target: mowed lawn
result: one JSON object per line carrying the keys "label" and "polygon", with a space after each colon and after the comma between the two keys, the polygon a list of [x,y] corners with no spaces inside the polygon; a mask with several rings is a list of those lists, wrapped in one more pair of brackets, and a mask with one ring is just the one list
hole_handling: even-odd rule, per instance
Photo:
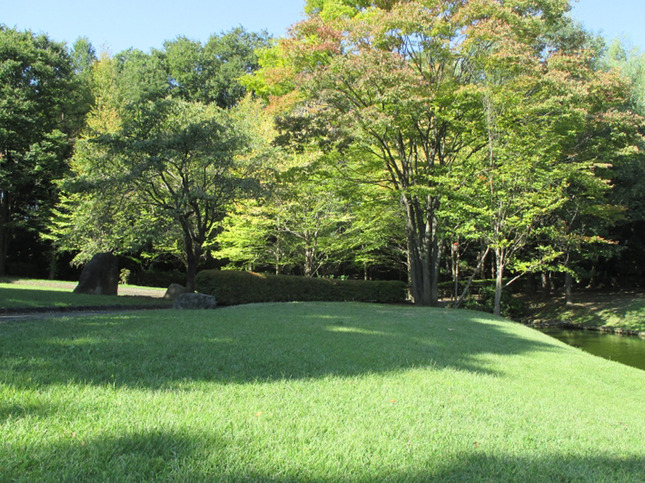
{"label": "mowed lawn", "polygon": [[115,296],[80,294],[72,293],[76,283],[39,280],[16,279],[9,281],[0,281],[0,311],[24,311],[44,309],[69,309],[82,307],[127,306],[162,305],[167,302],[160,298],[164,293],[165,289],[119,285],[119,295]]}
{"label": "mowed lawn", "polygon": [[478,312],[413,307],[339,303],[294,303],[239,306],[206,311],[154,311],[1,323],[0,328],[0,481],[39,481],[250,480],[273,481],[642,481],[645,474],[645,372],[583,353],[524,326]]}

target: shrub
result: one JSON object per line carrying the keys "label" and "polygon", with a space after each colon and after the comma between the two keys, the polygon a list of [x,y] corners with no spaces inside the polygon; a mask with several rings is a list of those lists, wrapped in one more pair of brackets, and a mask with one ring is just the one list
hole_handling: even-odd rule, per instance
{"label": "shrub", "polygon": [[132,273],[129,279],[129,283],[133,283],[137,285],[145,286],[167,288],[171,283],[185,284],[186,278],[185,274],[176,269],[174,270],[163,271],[159,270],[149,270],[151,269],[136,273]]}
{"label": "shrub", "polygon": [[120,271],[119,283],[122,284],[128,284],[130,280],[131,274],[131,270],[124,268],[123,267]]}
{"label": "shrub", "polygon": [[[465,308],[484,311],[492,313],[494,310],[495,286],[482,286],[479,290],[479,295],[478,299],[468,299],[465,305]],[[514,298],[512,294],[507,290],[502,292],[501,305],[501,313],[505,316],[513,318],[521,317],[524,313],[524,305],[521,300]]]}
{"label": "shrub", "polygon": [[277,275],[270,275],[228,270],[206,270],[199,273],[196,278],[196,288],[198,292],[214,295],[220,305],[233,305],[262,302],[317,301],[353,301],[387,303],[398,303],[405,302],[408,288],[404,282],[394,281],[334,280],[327,279]]}

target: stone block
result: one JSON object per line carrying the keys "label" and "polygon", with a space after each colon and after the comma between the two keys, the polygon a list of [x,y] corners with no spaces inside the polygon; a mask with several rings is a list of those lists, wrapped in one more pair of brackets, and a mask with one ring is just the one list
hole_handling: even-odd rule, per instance
{"label": "stone block", "polygon": [[119,275],[118,261],[116,256],[110,253],[100,253],[95,255],[83,269],[81,273],[79,282],[73,293],[78,293],[102,295],[117,295],[118,291]]}
{"label": "stone block", "polygon": [[210,295],[197,293],[183,293],[178,296],[173,305],[173,309],[186,309],[190,310],[201,309],[212,309],[216,307],[216,298]]}

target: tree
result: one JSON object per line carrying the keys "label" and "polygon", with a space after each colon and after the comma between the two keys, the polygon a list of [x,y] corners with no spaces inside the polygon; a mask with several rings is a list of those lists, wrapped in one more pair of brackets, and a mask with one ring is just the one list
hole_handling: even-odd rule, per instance
{"label": "tree", "polygon": [[5,273],[10,241],[17,231],[29,230],[37,233],[41,231],[55,201],[57,192],[53,180],[61,176],[66,168],[66,160],[71,151],[69,135],[77,132],[86,107],[73,106],[78,85],[75,79],[72,62],[64,44],[51,41],[47,36],[17,31],[0,25],[0,275]]}
{"label": "tree", "polygon": [[[462,130],[453,124],[451,103],[456,86],[469,75],[449,69],[456,59],[451,44],[456,35],[456,22],[442,6],[426,9],[415,3],[326,2],[320,5],[310,2],[308,6],[309,19],[295,27],[292,37],[283,42],[282,47],[293,71],[299,74],[294,77],[310,117],[324,117],[331,126],[330,134],[347,138],[362,149],[365,160],[381,163],[389,183],[397,192],[406,220],[408,263],[412,294],[417,303],[426,304],[437,303],[438,291],[440,234],[436,214],[444,187],[440,180],[448,172],[458,153],[472,150],[462,139]],[[435,62],[443,66],[435,69]]]}
{"label": "tree", "polygon": [[[484,56],[507,64],[524,56],[518,68],[530,61],[532,71],[536,73],[541,61],[556,54],[542,40],[549,26],[561,19],[569,2],[556,0],[510,1],[388,1],[327,0],[307,2],[308,19],[296,26],[291,36],[263,57],[266,64],[255,79],[258,90],[268,95],[277,94],[283,104],[285,97],[306,115],[325,119],[329,127],[329,138],[341,138],[362,150],[364,163],[379,163],[391,188],[397,193],[406,221],[408,265],[412,296],[417,304],[437,303],[440,260],[446,229],[442,224],[441,206],[466,179],[467,169],[459,169],[489,146],[485,125],[486,110],[478,90],[482,83],[480,59]],[[494,37],[499,32],[512,34],[509,49],[499,49],[506,37]],[[525,129],[541,129],[538,123]],[[502,76],[499,80],[502,86],[507,80]],[[290,84],[297,89],[288,93]]]}
{"label": "tree", "polygon": [[[597,67],[597,49],[584,32],[576,32],[564,18],[541,26],[531,17],[519,17],[509,24],[500,23],[492,16],[477,23],[466,42],[476,53],[471,66],[479,72],[480,82],[471,87],[483,106],[482,132],[487,142],[485,156],[473,158],[480,167],[475,184],[480,184],[480,194],[473,209],[486,224],[481,231],[496,260],[495,312],[499,315],[502,290],[525,273],[551,267],[570,273],[569,262],[573,246],[579,252],[587,242],[598,241],[576,215],[582,209],[588,221],[593,212],[599,221],[616,213],[602,196],[605,183],[598,171],[623,149],[633,147],[633,140],[627,133],[634,130],[633,113],[626,109],[625,87],[616,74],[601,72]],[[507,268],[513,268],[514,276],[506,283],[503,278]],[[564,265],[556,263],[561,254],[565,254]],[[539,235],[544,243],[535,245]],[[563,217],[554,222],[553,216]]]}
{"label": "tree", "polygon": [[[645,266],[645,245],[642,234],[645,229],[645,158],[642,153],[645,146],[642,136],[638,143],[639,149],[623,150],[616,150],[616,155],[611,157],[611,166],[605,170],[605,176],[613,182],[610,197],[611,203],[620,206],[624,211],[621,217],[616,220],[606,236],[615,241],[614,249],[605,254],[601,259],[609,270],[609,276],[620,274],[621,281],[636,284],[640,284]],[[632,130],[618,130],[615,126],[603,133],[603,138],[619,140],[619,136],[634,136],[634,131],[642,133],[643,119],[645,115],[645,54],[635,49],[627,50],[617,41],[610,45],[602,59],[602,67],[607,70],[612,69],[618,72],[629,85],[629,106],[639,116],[632,116]]]}
{"label": "tree", "polygon": [[219,35],[212,35],[206,44],[180,37],[172,41],[165,42],[163,51],[154,52],[163,64],[168,77],[170,91],[173,96],[186,100],[202,102],[207,104],[214,103],[223,108],[231,108],[240,102],[246,94],[246,88],[239,82],[239,78],[254,71],[258,66],[258,60],[255,50],[268,46],[269,38],[266,33],[250,33],[240,27]]}
{"label": "tree", "polygon": [[[114,133],[102,135],[85,141],[89,150],[95,143],[101,150],[99,155],[91,152],[86,164],[94,165],[94,169],[78,171],[72,185],[78,186],[94,200],[103,200],[111,206],[99,206],[101,210],[117,221],[115,225],[103,225],[109,235],[103,234],[101,241],[117,240],[126,249],[149,240],[155,242],[155,248],[179,255],[186,267],[186,287],[194,291],[195,276],[207,242],[213,239],[234,200],[251,187],[251,182],[240,157],[246,146],[246,134],[235,115],[213,105],[209,106],[169,98],[158,102],[140,104]],[[113,194],[106,201],[102,195],[106,189]]]}
{"label": "tree", "polygon": [[379,186],[366,183],[355,184],[337,173],[338,157],[334,152],[323,152],[317,144],[320,134],[317,127],[303,118],[281,118],[273,128],[273,118],[264,109],[263,121],[266,143],[271,143],[270,161],[263,163],[265,170],[263,177],[265,188],[262,198],[253,200],[238,206],[236,212],[226,221],[226,229],[218,238],[219,247],[215,255],[250,269],[273,267],[276,273],[294,272],[310,276],[322,276],[338,273],[339,268],[355,273],[357,269],[366,274],[375,265],[393,262],[397,256],[388,257],[390,245],[400,231],[398,216],[382,201],[389,191]]}
{"label": "tree", "polygon": [[253,42],[262,42],[265,37],[237,29],[229,34],[212,37],[207,46],[182,38],[165,44],[165,50],[147,54],[131,48],[111,58],[104,56],[91,68],[91,82],[95,106],[88,118],[87,128],[78,144],[72,163],[72,172],[63,183],[65,193],[52,227],[56,244],[61,251],[76,251],[75,263],[83,262],[99,251],[130,253],[151,249],[158,253],[170,253],[179,257],[187,268],[187,285],[193,287],[196,267],[218,230],[232,200],[251,184],[247,175],[251,167],[242,163],[262,156],[255,152],[257,143],[248,134],[254,119],[247,106],[239,106],[245,89],[237,83],[237,77],[253,69]]}

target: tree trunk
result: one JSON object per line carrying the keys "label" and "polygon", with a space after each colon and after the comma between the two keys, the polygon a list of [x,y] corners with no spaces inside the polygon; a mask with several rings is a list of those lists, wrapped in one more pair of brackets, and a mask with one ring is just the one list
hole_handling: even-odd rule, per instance
{"label": "tree trunk", "polygon": [[437,222],[436,217],[426,218],[427,211],[422,209],[417,199],[408,199],[404,194],[401,199],[405,210],[406,220],[408,266],[411,294],[415,304],[427,306],[438,304],[438,283],[440,264],[440,249],[437,236]]}
{"label": "tree trunk", "polygon": [[569,272],[565,272],[565,303],[568,307],[569,306],[573,304],[572,291],[572,277],[570,273]]}
{"label": "tree trunk", "polygon": [[57,254],[55,249],[52,245],[50,252],[50,259],[48,275],[48,279],[51,280],[55,280],[56,276],[57,266]]}
{"label": "tree trunk", "polygon": [[185,236],[186,252],[186,290],[189,292],[195,292],[195,280],[199,263],[202,253],[202,243],[194,240],[188,235]]}
{"label": "tree trunk", "polygon": [[414,303],[420,305],[432,305],[432,295],[431,282],[433,278],[431,272],[430,261],[428,255],[428,251],[419,248],[419,241],[413,234],[408,237],[409,269],[411,291]]}
{"label": "tree trunk", "polygon": [[545,272],[541,272],[541,281],[542,289],[544,293],[549,293],[549,283],[547,277],[547,273]]}
{"label": "tree trunk", "polygon": [[315,258],[314,249],[308,245],[305,249],[304,277],[313,277],[315,268]]}
{"label": "tree trunk", "polygon": [[0,276],[6,275],[6,260],[7,256],[9,239],[8,226],[7,226],[9,219],[9,204],[8,193],[4,190],[0,190]]}
{"label": "tree trunk", "polygon": [[490,247],[486,247],[486,250],[480,255],[478,264],[468,280],[468,281],[461,294],[455,303],[455,308],[457,308],[461,305],[468,294],[473,281],[476,276],[482,269],[485,264],[486,258],[490,250]]}
{"label": "tree trunk", "polygon": [[191,293],[195,291],[195,281],[197,270],[197,265],[194,255],[187,255],[186,274],[186,285],[185,285],[187,292],[191,292]]}
{"label": "tree trunk", "polygon": [[456,305],[459,295],[459,243],[454,241],[451,245],[451,264],[453,280],[453,304]]}
{"label": "tree trunk", "polygon": [[496,283],[495,287],[494,310],[494,314],[499,316],[501,313],[501,302],[503,287],[503,272],[504,268],[505,260],[504,261],[505,254],[503,249],[498,248],[495,250],[496,260]]}
{"label": "tree trunk", "polygon": [[442,246],[437,235],[438,221],[433,215],[432,224],[432,245],[431,258],[429,262],[432,272],[431,271],[430,306],[437,306],[439,301],[439,290],[440,268],[442,252]]}
{"label": "tree trunk", "polygon": [[[573,304],[572,295],[572,277],[570,271],[565,271],[565,305],[569,306]],[[564,264],[565,268],[569,270],[569,264],[571,256],[570,252],[567,250],[566,256]]]}

